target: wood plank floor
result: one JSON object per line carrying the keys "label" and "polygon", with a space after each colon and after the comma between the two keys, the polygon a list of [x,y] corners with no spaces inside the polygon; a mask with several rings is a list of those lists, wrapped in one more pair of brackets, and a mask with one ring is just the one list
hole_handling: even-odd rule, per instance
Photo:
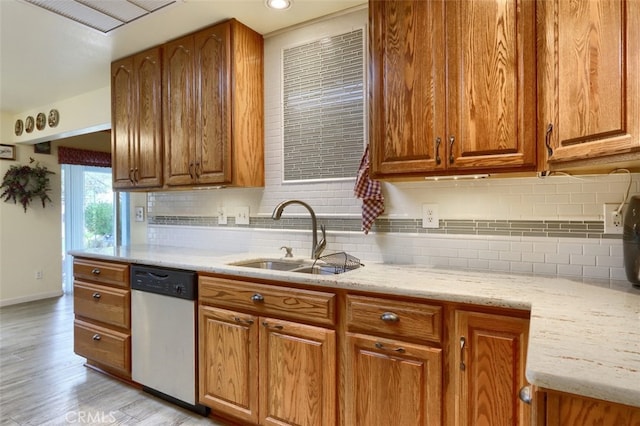
{"label": "wood plank floor", "polygon": [[188,411],[83,366],[85,359],[73,354],[73,296],[67,296],[0,308],[0,426],[29,425],[101,424],[140,425],[200,425],[219,426],[224,425]]}

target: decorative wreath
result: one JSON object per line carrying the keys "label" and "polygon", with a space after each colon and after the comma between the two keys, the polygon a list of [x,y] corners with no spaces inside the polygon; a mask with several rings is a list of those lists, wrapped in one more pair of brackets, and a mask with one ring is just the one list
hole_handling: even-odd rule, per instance
{"label": "decorative wreath", "polygon": [[[33,199],[40,199],[44,208],[47,201],[52,202],[48,194],[51,189],[49,175],[55,173],[47,169],[47,168],[36,163],[36,165],[32,167],[28,165],[20,166],[11,166],[4,176],[0,189],[5,188],[0,196],[6,203],[13,199],[14,205],[18,200],[26,213],[27,207]],[[30,157],[30,165],[36,160]]]}

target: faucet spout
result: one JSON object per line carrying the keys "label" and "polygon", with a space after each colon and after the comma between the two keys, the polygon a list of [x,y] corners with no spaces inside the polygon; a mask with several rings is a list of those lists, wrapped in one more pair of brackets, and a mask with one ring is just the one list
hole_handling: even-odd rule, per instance
{"label": "faucet spout", "polygon": [[311,259],[317,259],[323,251],[326,244],[325,237],[325,231],[324,226],[321,227],[322,231],[322,239],[319,245],[317,238],[317,221],[315,213],[311,206],[304,202],[299,200],[291,199],[293,200],[287,200],[280,203],[276,206],[272,214],[272,219],[276,221],[280,219],[285,208],[286,207],[291,204],[298,204],[306,208],[310,214],[312,222],[312,240]]}

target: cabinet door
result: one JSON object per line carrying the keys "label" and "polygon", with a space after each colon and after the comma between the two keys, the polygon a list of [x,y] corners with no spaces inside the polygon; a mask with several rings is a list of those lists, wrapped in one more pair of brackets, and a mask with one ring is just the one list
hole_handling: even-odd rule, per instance
{"label": "cabinet door", "polygon": [[455,394],[457,411],[455,424],[459,426],[466,425],[473,426],[530,425],[531,407],[518,398],[519,389],[526,384],[525,369],[526,346],[528,339],[528,319],[463,311],[456,311],[455,316],[456,339],[452,340],[451,347],[455,360],[452,366],[457,372],[455,383]]}
{"label": "cabinet door", "polygon": [[535,119],[536,114],[535,45],[535,2],[531,0],[486,0],[482,1],[446,1],[447,33],[447,129],[446,142],[448,151],[446,160],[448,170],[477,169],[489,172],[505,170],[522,171],[535,169],[536,163]]}
{"label": "cabinet door", "polygon": [[113,62],[111,66],[111,85],[112,117],[111,144],[113,188],[128,188],[133,186],[134,157],[135,153],[133,140],[135,128],[135,111],[134,107],[135,85],[134,65],[132,56]]}
{"label": "cabinet door", "polygon": [[163,97],[163,115],[165,162],[165,184],[170,185],[185,185],[195,182],[195,163],[193,159],[195,152],[195,134],[194,69],[194,40],[192,35],[165,44],[163,60],[163,86],[165,90]]}
{"label": "cabinet door", "polygon": [[432,1],[373,1],[369,2],[370,35],[369,102],[369,125],[371,148],[372,172],[377,176],[400,174],[422,174],[426,171],[444,169],[445,141],[445,109],[444,2],[440,0]]}
{"label": "cabinet door", "polygon": [[640,425],[640,408],[627,406],[600,400],[597,400],[570,394],[549,392],[547,396],[547,407],[546,426],[579,426],[588,425],[611,426],[636,426]]}
{"label": "cabinet door", "polygon": [[335,331],[313,326],[261,317],[260,336],[260,425],[331,425],[336,423],[336,370]]}
{"label": "cabinet door", "polygon": [[636,0],[586,0],[566,1],[554,0],[539,2],[539,69],[540,107],[539,132],[543,135],[549,123],[554,126],[549,138],[554,152],[548,159],[549,165],[553,167],[572,160],[603,159],[611,155],[622,154],[636,161],[640,160],[640,45],[640,3]]}
{"label": "cabinet door", "polygon": [[230,22],[221,24],[195,34],[195,65],[196,77],[195,96],[196,114],[195,133],[196,143],[195,164],[198,183],[230,183],[232,177],[230,119],[231,121],[230,106],[230,45],[231,41]]}
{"label": "cabinet door", "polygon": [[199,306],[199,402],[218,412],[228,414],[247,422],[258,424],[258,318],[254,316],[206,306]]}
{"label": "cabinet door", "polygon": [[135,133],[134,137],[135,143],[135,156],[136,164],[134,170],[136,187],[156,187],[162,185],[163,144],[162,133],[161,60],[161,48],[155,48],[136,55],[134,59],[134,71],[136,75],[136,104],[137,108]]}
{"label": "cabinet door", "polygon": [[378,426],[397,425],[414,425],[431,426],[441,424],[442,349],[433,347],[411,344],[359,334],[347,333],[347,353],[345,369],[345,418],[343,424],[348,425]]}

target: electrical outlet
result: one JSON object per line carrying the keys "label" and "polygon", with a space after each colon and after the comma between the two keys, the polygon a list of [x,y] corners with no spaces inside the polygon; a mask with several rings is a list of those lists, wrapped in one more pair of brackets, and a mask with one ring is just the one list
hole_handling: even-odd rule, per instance
{"label": "electrical outlet", "polygon": [[218,224],[221,225],[226,225],[227,223],[227,215],[225,207],[221,206],[218,209]]}
{"label": "electrical outlet", "polygon": [[135,221],[138,222],[143,222],[144,220],[144,207],[135,207]]}
{"label": "electrical outlet", "polygon": [[43,279],[43,271],[41,270],[36,270],[35,273],[35,279],[39,280]]}
{"label": "electrical outlet", "polygon": [[249,210],[249,206],[242,206],[237,208],[236,213],[236,225],[249,225],[250,221]]}
{"label": "electrical outlet", "polygon": [[422,204],[422,228],[439,228],[438,205],[436,204]]}
{"label": "electrical outlet", "polygon": [[604,204],[604,234],[623,234],[622,214],[616,212],[620,204]]}

